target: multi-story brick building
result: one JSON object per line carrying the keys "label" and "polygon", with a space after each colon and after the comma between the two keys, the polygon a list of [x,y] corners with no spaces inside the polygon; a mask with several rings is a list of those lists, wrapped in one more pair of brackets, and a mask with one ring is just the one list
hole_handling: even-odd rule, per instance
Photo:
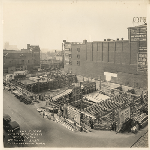
{"label": "multi-story brick building", "polygon": [[12,73],[17,70],[22,70],[29,69],[29,70],[35,66],[40,66],[40,47],[36,45],[33,45],[27,44],[27,49],[15,50],[3,50],[3,68],[4,72],[8,73]]}
{"label": "multi-story brick building", "polygon": [[65,53],[64,56],[64,67],[67,72],[71,72],[73,73],[82,75],[86,77],[99,78],[101,77],[102,81],[106,79],[105,72],[113,73],[117,74],[117,77],[111,77],[111,82],[113,82],[134,87],[147,87],[147,25],[140,25],[142,26],[130,27],[128,29],[128,40],[119,39],[115,40],[108,39],[104,39],[104,41],[99,41],[87,42],[87,40],[84,40],[83,43],[66,42],[64,39],[63,44],[63,48]]}

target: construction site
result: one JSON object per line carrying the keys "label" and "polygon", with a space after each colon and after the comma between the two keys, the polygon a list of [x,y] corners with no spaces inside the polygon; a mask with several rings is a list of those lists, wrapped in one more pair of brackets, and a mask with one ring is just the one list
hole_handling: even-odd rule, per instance
{"label": "construction site", "polygon": [[135,132],[145,127],[148,123],[148,92],[145,90],[138,89],[118,84],[112,83],[106,80],[106,81],[91,79],[76,75],[62,72],[64,70],[56,70],[49,72],[37,72],[35,76],[24,71],[20,71],[19,73],[14,72],[14,73],[11,77],[7,77],[7,80],[4,80],[4,89],[9,91],[17,97],[20,101],[28,105],[33,105],[38,104],[39,108],[37,110],[43,117],[64,124],[64,126],[73,131],[80,131],[90,132],[93,130],[113,130],[116,132]]}

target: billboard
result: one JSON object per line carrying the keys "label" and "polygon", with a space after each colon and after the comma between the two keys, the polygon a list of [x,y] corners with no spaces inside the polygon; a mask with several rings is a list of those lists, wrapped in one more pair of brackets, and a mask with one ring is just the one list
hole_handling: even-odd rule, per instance
{"label": "billboard", "polygon": [[71,44],[70,43],[68,44],[65,43],[64,46],[65,49],[70,49],[71,48]]}
{"label": "billboard", "polygon": [[64,63],[65,65],[69,65],[69,60],[70,62],[69,55],[71,52],[70,51],[71,47],[71,43],[65,43],[64,46],[65,55],[64,56]]}
{"label": "billboard", "polygon": [[147,41],[147,27],[143,26],[144,27],[130,28],[130,42],[139,41]]}
{"label": "billboard", "polygon": [[139,52],[138,55],[138,63],[137,70],[140,71],[147,71],[147,53],[145,53]]}

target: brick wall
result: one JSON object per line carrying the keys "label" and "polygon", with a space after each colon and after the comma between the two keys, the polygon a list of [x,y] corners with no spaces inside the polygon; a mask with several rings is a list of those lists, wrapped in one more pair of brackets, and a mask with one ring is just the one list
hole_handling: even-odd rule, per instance
{"label": "brick wall", "polygon": [[122,62],[121,58],[122,54],[122,41],[118,41],[117,43],[116,41],[116,45],[115,58],[115,63],[117,64],[121,64]]}
{"label": "brick wall", "polygon": [[97,60],[100,61],[102,61],[102,55],[103,57],[102,48],[102,44],[103,46],[102,42],[98,42],[98,56]]}
{"label": "brick wall", "polygon": [[104,62],[108,62],[108,42],[103,42],[103,60]]}
{"label": "brick wall", "polygon": [[92,43],[89,43],[88,41],[87,46],[87,61],[92,61]]}
{"label": "brick wall", "polygon": [[109,62],[114,63],[115,49],[115,43],[113,42],[109,42]]}
{"label": "brick wall", "polygon": [[[94,43],[89,42],[85,44],[73,45],[72,46],[72,65],[68,66],[73,69],[72,70],[73,73],[82,75],[88,77],[97,78],[101,77],[103,81],[105,79],[104,72],[118,73],[118,78],[112,78],[112,82],[118,83],[134,87],[136,86],[139,87],[146,87],[147,85],[147,76],[145,73],[137,71],[137,55],[139,43],[137,42],[129,43],[129,41],[109,41],[111,42],[105,41],[107,42],[92,42]],[[80,59],[77,58],[77,47],[80,47]],[[76,65],[78,60],[80,61],[80,66]]]}
{"label": "brick wall", "polygon": [[130,45],[129,41],[124,41],[123,44],[122,56],[121,60],[122,58],[122,64],[128,64],[129,66],[130,62],[130,58],[129,60],[130,56]]}
{"label": "brick wall", "polygon": [[139,47],[138,48],[138,43],[136,42],[132,42],[131,45],[131,64],[137,64],[137,55]]}

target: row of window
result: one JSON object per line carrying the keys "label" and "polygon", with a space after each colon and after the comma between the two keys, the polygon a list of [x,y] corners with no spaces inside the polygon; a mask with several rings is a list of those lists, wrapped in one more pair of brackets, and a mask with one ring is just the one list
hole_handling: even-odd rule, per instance
{"label": "row of window", "polygon": [[[8,62],[11,63],[9,64],[16,62],[15,60],[12,60]],[[20,60],[22,61],[20,62],[24,64],[25,61],[24,60]],[[29,63],[29,60],[26,62]],[[5,61],[2,62],[5,63]]]}
{"label": "row of window", "polygon": [[[77,65],[80,66],[80,61],[77,61]],[[72,65],[72,61],[69,61],[69,64]]]}
{"label": "row of window", "polygon": [[[80,56],[81,55],[77,54],[77,58],[80,59]],[[72,54],[69,54],[69,58],[72,58]]]}
{"label": "row of window", "polygon": [[[80,52],[80,48],[77,48],[77,52]],[[70,49],[68,50],[72,52],[72,48],[68,48]]]}

